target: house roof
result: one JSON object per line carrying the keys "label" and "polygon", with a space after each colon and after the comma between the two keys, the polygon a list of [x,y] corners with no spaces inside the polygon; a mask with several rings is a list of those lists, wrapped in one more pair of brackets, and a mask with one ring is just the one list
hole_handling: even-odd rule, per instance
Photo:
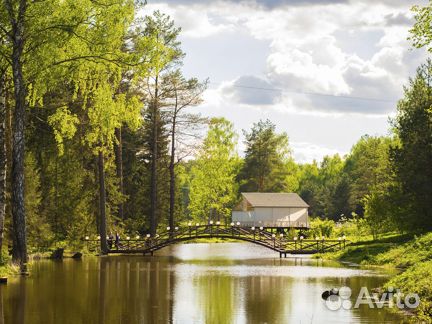
{"label": "house roof", "polygon": [[270,193],[250,192],[242,193],[243,197],[254,207],[300,207],[305,208],[310,206],[296,193]]}

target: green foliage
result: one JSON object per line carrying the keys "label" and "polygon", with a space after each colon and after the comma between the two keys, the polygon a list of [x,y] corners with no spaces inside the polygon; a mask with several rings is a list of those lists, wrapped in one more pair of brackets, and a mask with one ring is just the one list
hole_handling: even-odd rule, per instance
{"label": "green foliage", "polygon": [[237,139],[237,135],[234,131],[232,123],[222,118],[215,118],[210,121],[209,130],[196,160],[191,167],[190,194],[189,193],[190,203],[189,208],[191,215],[194,219],[203,221],[210,217],[210,212],[217,220],[220,216],[228,217],[236,200],[238,190],[236,179],[240,165],[240,160],[236,151]]}
{"label": "green foliage", "polygon": [[297,171],[292,159],[288,141],[287,133],[277,134],[275,128],[275,124],[268,120],[265,120],[254,124],[250,133],[244,131],[246,149],[245,154],[244,163],[239,176],[241,191],[250,192],[281,192],[296,189],[297,183],[293,177]]}
{"label": "green foliage", "polygon": [[394,121],[394,128],[399,140],[398,144],[393,146],[390,155],[392,164],[398,183],[393,189],[398,198],[398,206],[406,206],[408,210],[408,215],[400,212],[395,213],[399,224],[402,228],[410,230],[417,229],[428,230],[432,229],[432,202],[430,198],[432,194],[432,170],[430,166],[432,162],[432,112],[431,108],[432,102],[430,79],[431,81],[432,63],[429,61],[418,69],[416,77],[410,81],[410,86],[405,89],[405,95],[398,105],[398,114]]}
{"label": "green foliage", "polygon": [[432,7],[430,1],[429,4],[423,7],[419,6],[413,6],[411,10],[415,13],[415,22],[414,26],[410,30],[411,35],[409,39],[413,42],[413,47],[419,48],[426,47],[430,53],[432,50],[430,44],[432,40],[432,32],[430,27],[432,20]]}
{"label": "green foliage", "polygon": [[40,178],[40,173],[36,166],[36,162],[34,158],[31,154],[27,154],[25,161],[25,174],[26,178],[25,189],[25,204],[27,215],[27,225],[28,241],[29,245],[39,250],[43,250],[49,248],[53,242],[54,235],[46,217],[41,211],[41,207]]}
{"label": "green foliage", "polygon": [[413,310],[416,316],[416,322],[427,323],[432,323],[432,287],[430,283],[430,278],[432,278],[432,260],[429,261],[417,263],[412,266],[402,273],[393,277],[390,281],[386,283],[385,288],[387,289],[390,287],[400,289],[402,294],[418,293],[420,299],[420,305]]}
{"label": "green foliage", "polygon": [[389,157],[389,152],[391,145],[396,141],[388,137],[375,137],[366,135],[361,138],[352,148],[350,153],[345,162],[344,171],[350,180],[350,198],[349,202],[350,208],[358,214],[363,216],[364,210],[364,198],[373,191],[376,193],[386,191],[392,180],[392,175]]}
{"label": "green foliage", "polygon": [[335,220],[339,219],[344,214],[349,214],[350,212],[348,205],[349,194],[348,181],[343,171],[344,166],[344,162],[338,154],[333,156],[325,156],[319,167],[315,161],[310,164],[305,164],[300,167],[299,194],[310,206],[310,211],[312,215],[317,215],[323,217],[328,217]]}
{"label": "green foliage", "polygon": [[322,219],[317,217],[318,218],[312,218],[310,221],[310,231],[308,231],[308,234],[312,239],[316,237],[322,238],[323,237],[328,238],[332,237],[333,234],[335,229],[335,225],[334,221],[326,219]]}
{"label": "green foliage", "polygon": [[403,244],[399,244],[387,252],[382,254],[377,255],[371,262],[374,264],[378,264],[382,265],[391,264],[397,267],[406,268],[414,265],[420,262],[426,261],[432,259],[432,249],[430,248],[432,245],[432,233],[428,233],[428,234],[417,237],[410,241]]}
{"label": "green foliage", "polygon": [[388,232],[395,228],[392,211],[392,204],[390,200],[386,199],[388,195],[387,192],[372,191],[371,193],[366,195],[363,200],[365,208],[365,219],[367,224],[370,229],[372,234],[375,239],[377,238],[379,234],[387,233]]}

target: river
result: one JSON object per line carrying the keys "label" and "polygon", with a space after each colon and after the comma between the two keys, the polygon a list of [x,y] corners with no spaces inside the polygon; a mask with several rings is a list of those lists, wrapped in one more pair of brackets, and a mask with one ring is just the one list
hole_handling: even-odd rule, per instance
{"label": "river", "polygon": [[62,261],[41,260],[33,263],[30,276],[25,278],[11,278],[8,284],[0,286],[0,323],[58,324],[163,323],[206,323],[210,324],[249,323],[399,323],[401,319],[384,309],[370,308],[363,304],[357,310],[348,307],[330,311],[321,297],[323,291],[333,287],[349,286],[353,293],[350,299],[354,305],[356,295],[363,286],[369,289],[380,286],[386,281],[388,274],[378,270],[363,269],[304,257],[280,259],[279,255],[263,247],[245,243],[195,243],[168,247],[152,256],[129,256],[89,257],[80,260],[66,259]]}

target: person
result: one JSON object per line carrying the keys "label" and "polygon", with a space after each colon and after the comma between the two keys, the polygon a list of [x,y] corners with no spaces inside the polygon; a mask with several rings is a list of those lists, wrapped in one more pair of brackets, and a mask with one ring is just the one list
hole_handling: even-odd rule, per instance
{"label": "person", "polygon": [[113,234],[111,231],[108,237],[108,243],[109,249],[112,249],[114,238]]}
{"label": "person", "polygon": [[115,245],[118,251],[119,247],[120,241],[120,236],[118,232],[116,232],[115,239]]}

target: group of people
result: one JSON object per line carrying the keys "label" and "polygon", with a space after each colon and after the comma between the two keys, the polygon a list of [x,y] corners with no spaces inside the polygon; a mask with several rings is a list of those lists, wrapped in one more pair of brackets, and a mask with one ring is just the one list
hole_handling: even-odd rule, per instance
{"label": "group of people", "polygon": [[107,244],[108,242],[109,249],[112,249],[114,243],[117,250],[120,246],[120,236],[118,232],[116,232],[115,237],[112,232],[111,232],[108,237]]}

